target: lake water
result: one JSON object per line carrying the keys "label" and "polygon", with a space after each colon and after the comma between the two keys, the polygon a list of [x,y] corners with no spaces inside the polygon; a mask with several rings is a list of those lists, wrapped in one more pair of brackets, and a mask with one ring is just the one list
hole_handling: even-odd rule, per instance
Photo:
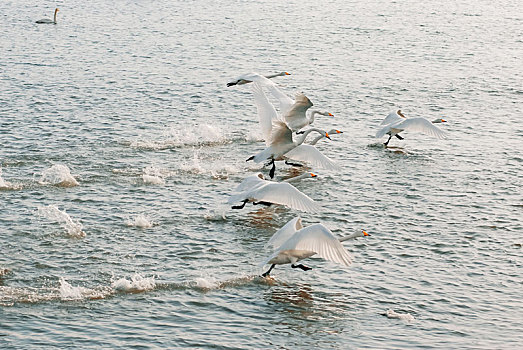
{"label": "lake water", "polygon": [[[244,1],[58,1],[58,25],[34,24],[40,17],[52,17],[55,4],[8,0],[0,2],[0,166],[0,348],[83,348],[364,349],[368,348],[515,349],[523,343],[522,213],[523,17],[519,1]],[[220,214],[230,193],[245,176],[269,169],[244,161],[262,148],[251,86],[224,87],[234,76],[253,71],[269,74],[287,70],[292,75],[273,79],[289,96],[302,90],[318,108],[330,111],[335,117],[317,117],[315,126],[328,130],[334,127],[345,132],[317,145],[319,149],[343,168],[339,173],[313,169],[320,176],[295,184],[323,207],[319,214],[302,213],[283,207],[252,207]],[[260,278],[259,262],[271,253],[262,247],[278,228],[299,214],[305,225],[321,222],[339,236],[364,229],[373,236],[345,243],[355,262],[348,268],[313,257],[304,262],[314,269],[304,272],[285,265],[274,268],[271,279]],[[405,141],[392,140],[390,145],[401,149],[385,149],[374,135],[383,117],[397,108],[409,117],[445,118],[449,138],[441,141],[419,133],[404,133]],[[302,171],[278,164],[278,181]],[[388,309],[415,317],[411,321],[385,317]]]}

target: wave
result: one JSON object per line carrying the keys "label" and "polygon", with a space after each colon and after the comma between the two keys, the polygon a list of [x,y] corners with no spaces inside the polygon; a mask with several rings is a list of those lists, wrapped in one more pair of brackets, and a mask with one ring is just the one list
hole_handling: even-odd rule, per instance
{"label": "wave", "polygon": [[70,169],[66,165],[60,164],[56,164],[45,170],[42,174],[39,183],[43,185],[49,185],[61,187],[74,187],[80,185],[77,181],[71,174]]}
{"label": "wave", "polygon": [[0,191],[15,190],[21,189],[22,187],[21,185],[15,184],[10,183],[12,182],[5,181],[2,177],[2,169],[0,166]]}
{"label": "wave", "polygon": [[57,223],[61,225],[66,232],[69,237],[78,238],[82,238],[86,236],[86,234],[83,230],[83,225],[78,221],[73,220],[65,211],[65,209],[62,211],[57,207],[53,205],[50,205],[46,207],[39,207],[37,211],[39,215]]}

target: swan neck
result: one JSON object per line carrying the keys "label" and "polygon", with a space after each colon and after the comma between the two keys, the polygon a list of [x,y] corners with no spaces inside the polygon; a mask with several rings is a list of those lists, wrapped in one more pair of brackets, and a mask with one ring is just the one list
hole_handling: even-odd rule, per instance
{"label": "swan neck", "polygon": [[312,124],[314,122],[315,116],[315,115],[320,112],[316,110],[314,110],[310,113],[309,120],[309,124]]}
{"label": "swan neck", "polygon": [[357,233],[350,235],[339,238],[340,243],[341,242],[354,239],[361,236],[361,233],[357,232]]}
{"label": "swan neck", "polygon": [[294,182],[303,178],[307,176],[309,176],[309,174],[307,173],[303,173],[305,174],[302,174],[298,176],[293,177],[282,181],[285,182],[289,183]]}
{"label": "swan neck", "polygon": [[55,9],[54,16],[54,20],[53,20],[56,25],[57,21],[57,12]]}
{"label": "swan neck", "polygon": [[310,133],[314,131],[320,133],[321,135],[321,130],[315,128],[311,128],[304,132],[304,134],[297,140],[296,145],[300,145],[304,142],[306,138]]}
{"label": "swan neck", "polygon": [[313,140],[310,144],[310,145],[314,145],[318,142],[323,138],[323,135],[320,135],[318,136],[314,139]]}

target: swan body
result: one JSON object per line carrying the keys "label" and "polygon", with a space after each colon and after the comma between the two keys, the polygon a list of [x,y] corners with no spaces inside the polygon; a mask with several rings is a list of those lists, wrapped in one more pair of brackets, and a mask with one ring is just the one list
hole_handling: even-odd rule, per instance
{"label": "swan body", "polygon": [[53,20],[47,18],[41,19],[36,21],[36,23],[41,24],[57,24],[57,13],[59,10],[60,9],[56,8],[54,13],[54,17]]}
{"label": "swan body", "polygon": [[[233,86],[236,85],[242,85],[253,82],[253,78],[254,78],[260,74],[257,73],[249,73],[242,75],[232,81],[228,83],[227,82],[227,87]],[[268,79],[280,76],[284,76],[289,75],[291,74],[287,72],[281,72],[275,74],[264,76],[264,78]]]}
{"label": "swan body", "polygon": [[329,229],[322,224],[315,224],[304,228],[300,217],[297,217],[291,220],[275,233],[267,243],[266,247],[272,245],[274,249],[273,254],[260,263],[260,267],[271,263],[270,269],[261,276],[267,277],[275,265],[290,264],[294,268],[300,268],[304,270],[312,269],[301,264],[297,265],[296,262],[312,256],[317,255],[323,258],[343,265],[348,266],[352,263],[352,258],[340,242],[359,237],[370,236],[365,231],[359,232],[352,235],[339,238],[336,238]]}
{"label": "swan body", "polygon": [[320,209],[319,205],[306,195],[301,192],[289,183],[307,177],[317,177],[312,173],[306,173],[283,182],[275,182],[265,180],[262,174],[260,173],[246,177],[234,191],[235,193],[229,197],[228,202],[230,204],[238,202],[244,202],[239,206],[233,206],[232,209],[242,209],[247,202],[266,205],[275,204],[284,205],[291,208],[307,212],[318,212]]}
{"label": "swan body", "polygon": [[386,125],[376,133],[376,138],[380,138],[385,135],[389,135],[389,139],[385,142],[385,146],[387,146],[391,138],[395,136],[401,140],[404,139],[398,134],[406,130],[409,131],[417,131],[441,139],[447,138],[446,132],[432,124],[443,123],[447,121],[440,118],[433,121],[432,122],[424,118],[406,118],[399,109],[397,112],[392,112],[382,121],[381,125]]}

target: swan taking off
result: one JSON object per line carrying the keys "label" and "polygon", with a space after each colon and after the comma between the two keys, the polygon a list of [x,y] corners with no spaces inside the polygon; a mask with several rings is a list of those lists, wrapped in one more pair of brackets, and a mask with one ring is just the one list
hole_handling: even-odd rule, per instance
{"label": "swan taking off", "polygon": [[289,183],[307,177],[317,177],[312,173],[306,173],[279,183],[265,180],[262,174],[260,173],[246,177],[235,190],[236,194],[231,195],[227,202],[230,204],[238,202],[242,202],[242,204],[237,206],[232,206],[232,209],[242,209],[247,202],[251,202],[255,205],[260,204],[268,206],[272,204],[278,204],[287,206],[291,208],[307,212],[318,212],[320,209],[319,205],[306,195],[301,192]]}
{"label": "swan taking off", "polygon": [[275,265],[290,264],[292,268],[299,268],[305,271],[312,269],[302,264],[295,264],[301,260],[316,255],[324,259],[329,260],[347,266],[351,264],[352,258],[340,242],[359,237],[370,236],[364,231],[340,238],[335,237],[331,231],[322,224],[316,224],[303,228],[300,216],[293,219],[286,224],[271,237],[266,246],[272,245],[275,250],[273,254],[258,265],[263,266],[267,264],[272,264],[268,271],[262,274],[263,278],[269,275]]}
{"label": "swan taking off", "polygon": [[[302,144],[310,132],[318,132],[324,137],[331,138],[325,131],[315,128],[308,129],[295,141],[292,140],[292,132],[284,122],[277,121],[273,123],[269,146],[257,154],[247,159],[247,161],[254,160],[254,162],[259,163],[266,160],[270,160],[269,164],[273,164],[269,174],[273,179],[275,171],[275,161],[286,159],[287,153],[292,151]],[[299,150],[295,152],[306,157],[307,152],[301,152]],[[307,159],[296,159],[299,160],[307,161]],[[295,159],[290,155],[289,158]],[[316,152],[321,154],[317,149]],[[314,146],[309,146],[311,147],[315,149]],[[312,161],[315,159],[308,159]]]}
{"label": "swan taking off", "polygon": [[[259,75],[258,73],[249,73],[242,75],[237,78],[231,82],[227,83],[227,87],[233,86],[236,85],[242,85],[253,82],[253,77],[255,77]],[[268,79],[280,76],[284,76],[289,75],[291,74],[287,72],[281,72],[275,74],[264,76],[264,77]]]}
{"label": "swan taking off", "polygon": [[47,18],[41,19],[36,21],[36,23],[41,24],[57,24],[57,13],[59,10],[60,9],[56,8],[54,14],[54,19],[52,20]]}
{"label": "swan taking off", "polygon": [[251,77],[252,81],[268,88],[272,95],[279,101],[281,117],[279,117],[272,104],[267,99],[264,95],[264,100],[263,100],[256,97],[256,91],[254,91],[259,114],[260,114],[260,103],[264,103],[263,110],[270,110],[271,115],[276,115],[280,120],[284,121],[293,132],[301,129],[313,123],[315,115],[318,114],[328,116],[333,116],[333,114],[325,111],[311,110],[308,118],[306,113],[313,104],[303,93],[297,93],[294,100],[281,91],[274,82],[256,73],[252,73]]}
{"label": "swan taking off", "polygon": [[394,136],[401,140],[404,138],[398,135],[401,131],[417,131],[441,139],[447,138],[446,132],[440,129],[433,124],[446,122],[446,120],[440,118],[431,122],[424,118],[408,118],[404,116],[400,109],[396,112],[392,112],[384,119],[380,125],[386,125],[376,133],[376,138],[380,138],[387,134],[389,136],[388,140],[384,143],[386,147],[393,136]]}

